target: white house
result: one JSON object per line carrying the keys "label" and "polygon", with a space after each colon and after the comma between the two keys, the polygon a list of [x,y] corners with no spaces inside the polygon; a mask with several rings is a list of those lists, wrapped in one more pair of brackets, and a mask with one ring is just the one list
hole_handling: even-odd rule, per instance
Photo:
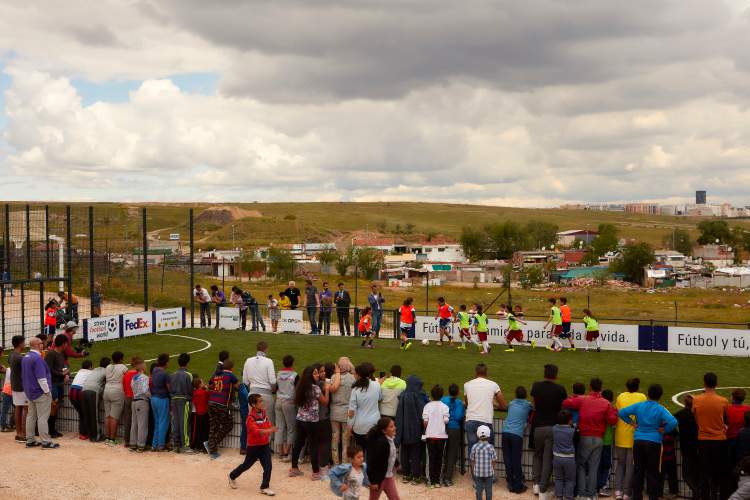
{"label": "white house", "polygon": [[408,246],[408,253],[415,254],[415,260],[454,263],[462,263],[467,262],[461,244],[434,244],[426,242],[419,244],[412,244]]}
{"label": "white house", "polygon": [[656,250],[654,253],[656,261],[657,262],[668,265],[674,268],[684,268],[687,262],[688,257],[681,253],[673,250],[661,249],[663,250]]}
{"label": "white house", "polygon": [[557,233],[557,239],[558,245],[569,247],[573,245],[576,240],[580,240],[589,245],[599,234],[595,231],[575,229],[563,231]]}

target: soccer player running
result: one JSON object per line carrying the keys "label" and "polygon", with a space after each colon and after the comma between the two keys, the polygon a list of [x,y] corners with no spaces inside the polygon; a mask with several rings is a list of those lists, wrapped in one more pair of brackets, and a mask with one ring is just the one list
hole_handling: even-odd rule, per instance
{"label": "soccer player running", "polygon": [[562,351],[563,347],[559,339],[559,337],[563,330],[561,312],[555,303],[557,302],[555,298],[551,298],[547,300],[551,304],[550,311],[550,317],[542,329],[546,329],[551,324],[551,328],[550,332],[552,336],[552,343],[546,349],[557,352]]}
{"label": "soccer player running", "polygon": [[459,310],[456,314],[454,321],[459,324],[459,333],[461,344],[457,349],[466,350],[466,339],[478,346],[479,345],[471,333],[472,321],[472,317],[467,311],[467,306],[463,304],[459,306]]}
{"label": "soccer player running", "polygon": [[583,311],[584,315],[583,320],[586,330],[586,350],[587,352],[592,341],[595,343],[597,353],[601,351],[599,340],[599,326],[598,322],[592,313],[590,309],[584,309]]}
{"label": "soccer player running", "polygon": [[451,321],[454,315],[454,311],[452,307],[446,303],[444,297],[440,297],[437,299],[438,305],[438,313],[435,319],[439,321],[439,340],[437,345],[441,346],[444,335],[448,338],[449,345],[452,345],[452,336],[450,331],[451,325]]}
{"label": "soccer player running", "polygon": [[482,349],[481,354],[489,354],[490,348],[488,340],[488,317],[483,311],[483,306],[478,304],[477,303],[475,317],[477,335],[481,344]]}
{"label": "soccer player running", "polygon": [[370,307],[366,307],[363,311],[359,322],[358,329],[359,333],[363,340],[362,339],[361,347],[373,348],[372,342],[373,342],[372,316],[372,312]]}
{"label": "soccer player running", "polygon": [[400,334],[401,343],[400,350],[406,350],[410,348],[412,344],[409,340],[408,336],[415,322],[416,316],[416,312],[413,303],[413,297],[408,297],[399,308],[398,310],[400,317],[400,324],[401,336]]}
{"label": "soccer player running", "polygon": [[560,335],[560,339],[567,339],[570,345],[570,351],[576,351],[573,341],[571,329],[572,315],[570,307],[567,304],[567,299],[564,297],[560,297],[560,312],[562,324],[562,332]]}
{"label": "soccer player running", "polygon": [[[521,319],[518,314],[513,312],[511,307],[509,304],[505,309],[505,317],[508,321],[508,331],[506,337],[507,348],[506,348],[505,352],[515,352],[512,343],[514,339],[519,343],[524,343],[529,344],[532,348],[536,347],[536,342],[532,340],[523,341],[523,333],[519,324],[527,325],[527,323]],[[519,311],[521,306],[516,306]],[[519,314],[522,318],[523,313]]]}

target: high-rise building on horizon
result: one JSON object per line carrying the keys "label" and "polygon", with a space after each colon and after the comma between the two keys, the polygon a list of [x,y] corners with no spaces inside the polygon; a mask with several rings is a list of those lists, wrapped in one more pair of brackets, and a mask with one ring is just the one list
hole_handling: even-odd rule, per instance
{"label": "high-rise building on horizon", "polygon": [[695,193],[695,203],[699,205],[705,205],[706,203],[706,191],[704,190],[697,190]]}

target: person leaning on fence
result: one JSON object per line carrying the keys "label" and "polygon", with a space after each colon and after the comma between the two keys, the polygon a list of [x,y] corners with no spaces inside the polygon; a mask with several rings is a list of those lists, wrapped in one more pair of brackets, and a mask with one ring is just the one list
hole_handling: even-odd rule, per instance
{"label": "person leaning on fence", "polygon": [[261,341],[256,344],[256,355],[248,358],[244,363],[242,375],[242,382],[247,388],[249,394],[260,394],[265,403],[264,407],[268,409],[268,417],[271,424],[275,424],[275,402],[274,393],[276,389],[277,380],[273,361],[268,355],[268,345],[265,341]]}
{"label": "person leaning on fence", "polygon": [[153,451],[160,452],[165,450],[167,433],[169,425],[170,400],[169,395],[169,375],[166,370],[169,362],[169,354],[163,353],[157,357],[157,366],[153,371],[151,375],[151,398],[150,402],[154,421],[154,428],[151,446]]}
{"label": "person leaning on fence", "polygon": [[[632,497],[632,482],[634,462],[633,457],[634,433],[635,429],[631,422],[627,423],[619,418],[615,430],[615,445],[614,452],[616,465],[614,482],[615,488],[615,500],[622,500],[623,496]],[[634,404],[646,401],[646,395],[639,392],[640,379],[635,377],[627,380],[625,384],[627,390],[616,397],[615,406],[618,411]]]}
{"label": "person leaning on fence", "polygon": [[[570,412],[566,410],[561,410],[557,416],[557,422],[552,428],[552,444],[554,479],[554,491],[556,499],[571,500],[575,497],[576,475],[576,453],[574,444],[575,428],[572,421],[572,416]],[[546,493],[540,493],[540,497],[546,497]]]}
{"label": "person leaning on fence", "polygon": [[134,360],[140,360],[140,357],[132,357],[131,362],[130,369],[123,375],[122,384],[124,395],[125,397],[121,421],[123,426],[123,443],[124,447],[128,448],[132,445],[131,440],[130,432],[132,425],[132,407],[133,395],[131,381],[138,371],[135,367]]}
{"label": "person leaning on fence", "polygon": [[728,453],[726,433],[726,414],[729,403],[727,399],[719,395],[716,391],[718,380],[716,374],[708,371],[704,376],[704,393],[693,397],[693,411],[698,427],[698,441],[697,445],[699,490],[702,498],[725,498],[729,495],[728,466]]}
{"label": "person leaning on fence", "polygon": [[125,395],[123,385],[123,379],[125,374],[128,370],[126,365],[122,362],[124,358],[124,354],[119,351],[112,352],[112,364],[106,367],[105,372],[105,385],[103,393],[103,399],[105,414],[105,431],[107,438],[104,443],[111,445],[118,445],[117,434],[120,418],[124,409],[125,401]]}
{"label": "person leaning on fence", "polygon": [[692,493],[692,498],[697,499],[699,494],[697,478],[698,474],[697,463],[697,451],[698,427],[692,412],[693,396],[688,393],[683,400],[684,407],[673,414],[678,423],[682,478],[690,489]]}
{"label": "person leaning on fence", "polygon": [[527,399],[527,391],[525,387],[517,386],[515,393],[515,398],[508,403],[507,416],[503,422],[501,447],[506,470],[508,489],[511,493],[521,494],[527,490],[524,479],[521,460],[522,460],[523,441],[524,435],[533,406]]}
{"label": "person leaning on fence", "polygon": [[210,289],[211,291],[211,300],[215,306],[215,328],[219,329],[220,323],[220,309],[226,306],[226,297],[223,291],[219,289],[217,285],[211,285]]}
{"label": "person leaning on fence", "polygon": [[145,373],[146,366],[144,360],[139,357],[134,357],[131,361],[131,367],[135,370],[135,374],[130,378],[130,392],[132,396],[130,439],[129,447],[133,451],[140,452],[144,452],[147,442],[151,396],[149,385],[149,377]]}
{"label": "person leaning on fence", "polygon": [[422,416],[424,407],[428,401],[427,397],[423,390],[423,382],[417,375],[411,375],[407,378],[406,387],[400,397],[395,421],[397,430],[395,440],[400,449],[403,476],[402,483],[410,482],[415,485],[419,483],[422,472],[422,458],[424,447],[422,440],[423,431]]}
{"label": "person leaning on fence", "polygon": [[277,382],[277,389],[275,407],[275,420],[277,427],[277,431],[274,437],[275,445],[280,456],[281,461],[285,463],[291,460],[291,449],[294,442],[296,423],[296,407],[294,403],[294,399],[295,387],[298,379],[298,375],[294,368],[294,357],[288,354],[282,358],[283,367],[278,373],[276,378]]}
{"label": "person leaning on fence", "polygon": [[233,423],[232,415],[230,409],[230,404],[233,400],[239,385],[239,381],[232,371],[234,364],[230,358],[223,361],[222,371],[212,376],[209,386],[209,439],[203,444],[212,459],[219,458],[218,448],[224,438],[231,430]]}
{"label": "person leaning on fence", "polygon": [[83,397],[82,393],[84,383],[92,371],[93,364],[90,359],[85,359],[82,363],[81,368],[75,375],[71,384],[68,397],[71,404],[75,410],[78,416],[79,439],[84,440],[88,439],[90,431],[89,431],[86,419],[86,414],[83,407]]}
{"label": "person leaning on fence", "polygon": [[[29,343],[30,349],[22,362],[22,372],[24,391],[29,402],[29,407],[26,422],[27,435],[26,448],[40,446],[45,449],[51,449],[58,448],[60,444],[52,442],[48,430],[48,419],[50,412],[52,400],[51,389],[52,384],[50,370],[40,353],[42,341],[34,336]],[[33,431],[36,426],[41,442],[36,440]]]}
{"label": "person leaning on fence", "polygon": [[9,367],[11,370],[11,383],[12,399],[14,407],[14,417],[16,424],[16,432],[15,441],[23,443],[26,441],[26,419],[28,408],[28,400],[24,392],[23,388],[22,369],[23,351],[25,347],[25,338],[21,335],[17,335],[12,337],[11,341],[13,349],[8,358]]}
{"label": "person leaning on fence", "polygon": [[48,432],[53,439],[63,435],[56,430],[56,421],[58,409],[61,406],[64,396],[65,383],[68,378],[68,369],[65,364],[65,360],[63,352],[67,343],[67,337],[60,335],[55,338],[54,343],[54,348],[48,351],[45,361],[49,368],[51,375],[51,384],[50,388],[52,397],[50,413],[48,420]]}
{"label": "person leaning on fence", "polygon": [[348,411],[352,388],[355,381],[354,373],[354,367],[348,357],[340,357],[337,363],[337,369],[334,373],[330,390],[331,397],[330,408],[330,416],[332,431],[332,442],[331,447],[334,464],[346,463],[348,461],[346,450],[351,441],[351,434],[348,424]]}
{"label": "person leaning on fence", "polygon": [[98,442],[102,436],[100,432],[99,419],[100,398],[106,381],[106,368],[111,362],[110,358],[106,357],[101,357],[98,367],[94,368],[84,382],[82,388],[82,405],[85,417],[90,442]]}
{"label": "person leaning on fence", "polygon": [[240,324],[239,329],[243,331],[246,331],[247,319],[248,305],[245,301],[243,297],[244,292],[237,286],[233,286],[231,290],[230,301],[233,305],[239,309]]}
{"label": "person leaning on fence", "polygon": [[193,394],[192,374],[186,369],[190,361],[190,355],[186,353],[181,353],[178,357],[178,369],[170,377],[169,387],[170,393],[172,450],[177,453],[194,453],[190,446],[190,429],[189,425],[191,402]]}
{"label": "person leaning on fence", "polygon": [[477,429],[484,424],[490,429],[489,441],[494,443],[493,436],[493,427],[494,404],[496,403],[501,411],[507,410],[507,404],[499,385],[488,378],[487,367],[483,362],[475,367],[475,378],[464,384],[464,398],[466,405],[466,418],[465,429],[467,437],[467,446],[469,450],[477,441]]}
{"label": "person leaning on fence", "polygon": [[446,446],[445,461],[442,474],[443,480],[443,486],[453,486],[453,478],[455,471],[455,467],[458,461],[462,442],[462,430],[465,413],[465,407],[463,402],[459,397],[459,387],[455,384],[450,384],[448,391],[449,395],[442,397],[442,402],[448,406],[449,410],[449,420],[446,426],[446,431],[448,435]]}
{"label": "person leaning on fence", "polygon": [[368,296],[368,303],[372,311],[373,319],[373,331],[378,338],[382,322],[383,313],[385,300],[377,285],[373,284],[371,288],[371,292]]}
{"label": "person leaning on fence", "polygon": [[[8,432],[12,432],[14,425],[14,420],[12,412],[12,399],[11,376],[12,372],[10,368],[0,365],[0,373],[4,373],[3,385],[2,385],[0,409],[0,432],[4,433]],[[3,354],[3,349],[0,345],[0,359]]]}
{"label": "person leaning on fence", "polygon": [[205,384],[200,377],[194,375],[193,386],[191,432],[191,448],[195,451],[204,453],[207,451],[203,445],[204,442],[208,440],[209,434],[208,402],[209,398],[209,393]]}
{"label": "person leaning on fence", "polygon": [[428,460],[428,483],[431,488],[437,488],[442,486],[441,477],[443,461],[443,457],[448,436],[446,429],[446,425],[450,418],[450,411],[447,405],[441,401],[444,394],[444,390],[441,386],[437,385],[431,389],[431,401],[424,406],[422,417],[424,425],[424,433],[426,441]]}
{"label": "person leaning on fence", "polygon": [[210,309],[211,297],[206,289],[199,284],[197,284],[193,293],[195,300],[199,303],[200,313],[200,326],[203,328],[211,326],[211,313]]}

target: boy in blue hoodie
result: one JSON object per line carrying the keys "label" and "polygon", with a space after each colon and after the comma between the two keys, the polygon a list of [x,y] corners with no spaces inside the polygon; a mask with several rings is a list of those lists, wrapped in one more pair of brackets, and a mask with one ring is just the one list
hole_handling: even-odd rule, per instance
{"label": "boy in blue hoodie", "polygon": [[509,403],[506,418],[503,422],[502,433],[502,450],[506,471],[506,475],[509,492],[522,494],[527,488],[524,482],[521,459],[522,459],[523,437],[533,406],[527,399],[527,391],[525,387],[517,386],[515,393],[516,397]]}
{"label": "boy in blue hoodie", "polygon": [[448,389],[449,395],[442,398],[442,402],[448,406],[449,410],[449,420],[446,429],[448,435],[443,472],[443,486],[449,487],[454,485],[452,480],[460,450],[462,433],[461,429],[465,414],[465,407],[463,402],[459,397],[459,387],[455,384],[451,384]]}
{"label": "boy in blue hoodie", "polygon": [[650,498],[655,499],[661,496],[659,490],[659,472],[661,449],[663,434],[672,432],[677,425],[677,419],[659,403],[663,390],[661,384],[652,384],[647,391],[648,400],[625,407],[619,411],[619,418],[630,425],[632,422],[631,417],[635,417],[637,425],[634,435],[634,444],[633,453],[634,459],[633,500],[641,500],[645,479],[647,492]]}

